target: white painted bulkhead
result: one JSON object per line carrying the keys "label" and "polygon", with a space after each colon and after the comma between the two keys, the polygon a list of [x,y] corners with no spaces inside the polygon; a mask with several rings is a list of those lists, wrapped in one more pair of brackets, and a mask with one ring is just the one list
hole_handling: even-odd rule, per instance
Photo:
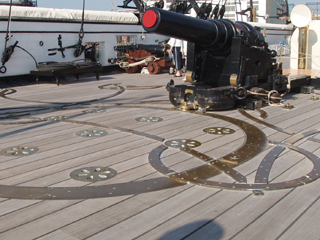
{"label": "white painted bulkhead", "polygon": [[[58,41],[59,34],[61,36],[62,46],[65,47],[77,44],[79,40],[79,33],[81,26],[81,22],[82,10],[55,9],[16,7],[12,7],[12,17],[10,23],[10,39],[7,43],[7,47],[14,44],[17,40],[19,46],[25,49],[33,55],[37,62],[45,62],[49,61],[62,62],[73,61],[79,59],[84,59],[84,52],[78,59],[73,56],[75,48],[66,49],[64,52],[66,58],[63,58],[60,51],[48,51],[48,49],[59,48]],[[108,59],[116,56],[114,48],[117,44],[117,36],[135,36],[135,43],[140,44],[154,44],[168,38],[154,34],[145,33],[139,22],[138,17],[131,12],[115,12],[85,11],[84,32],[82,43],[94,42],[99,43],[99,62],[104,66],[109,66]],[[10,60],[5,65],[8,71],[4,74],[1,74],[0,77],[27,74],[32,70],[36,70],[36,65],[33,59],[26,52],[19,48],[15,48]],[[6,32],[8,24],[9,6],[0,6],[0,48],[4,49],[5,43]],[[57,53],[50,57],[50,53]]]}

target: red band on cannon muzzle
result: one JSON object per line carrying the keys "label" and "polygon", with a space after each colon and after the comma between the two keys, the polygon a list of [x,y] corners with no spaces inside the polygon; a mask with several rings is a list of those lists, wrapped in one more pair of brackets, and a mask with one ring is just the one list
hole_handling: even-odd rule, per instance
{"label": "red band on cannon muzzle", "polygon": [[148,10],[144,13],[143,17],[142,22],[145,27],[150,28],[154,27],[156,25],[158,18],[157,14],[155,11],[151,10]]}

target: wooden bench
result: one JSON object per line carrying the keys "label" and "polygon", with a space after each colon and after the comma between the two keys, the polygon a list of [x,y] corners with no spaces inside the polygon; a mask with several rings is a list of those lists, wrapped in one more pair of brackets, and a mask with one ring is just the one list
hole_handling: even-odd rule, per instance
{"label": "wooden bench", "polygon": [[30,71],[30,75],[35,76],[36,78],[37,84],[39,84],[39,78],[40,76],[49,77],[54,77],[56,81],[56,84],[59,85],[60,84],[60,80],[62,76],[71,75],[75,76],[78,81],[80,74],[91,72],[94,72],[96,75],[96,79],[99,80],[99,73],[103,68],[100,64],[96,63],[82,62],[81,63],[69,62],[64,63],[62,62],[49,62],[47,63],[42,63],[39,64],[39,68],[36,70]]}

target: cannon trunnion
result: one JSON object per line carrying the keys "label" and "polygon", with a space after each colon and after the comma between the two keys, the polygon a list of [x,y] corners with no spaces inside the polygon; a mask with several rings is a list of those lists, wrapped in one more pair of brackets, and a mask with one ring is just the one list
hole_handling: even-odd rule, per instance
{"label": "cannon trunnion", "polygon": [[213,20],[203,20],[164,10],[155,8],[149,8],[145,13],[142,19],[143,26],[146,31],[164,35],[188,41],[187,58],[187,84],[175,85],[173,81],[168,84],[168,88],[171,102],[174,106],[181,108],[220,110],[232,108],[238,101],[245,102],[248,96],[254,94],[259,97],[271,90],[276,90],[269,94],[269,99],[273,97],[279,99],[278,92],[287,90],[287,85],[288,81],[287,77],[282,75],[282,68],[281,64],[276,63],[276,52],[269,50],[268,45],[264,40],[262,34],[249,24],[244,22],[233,22],[225,19]]}

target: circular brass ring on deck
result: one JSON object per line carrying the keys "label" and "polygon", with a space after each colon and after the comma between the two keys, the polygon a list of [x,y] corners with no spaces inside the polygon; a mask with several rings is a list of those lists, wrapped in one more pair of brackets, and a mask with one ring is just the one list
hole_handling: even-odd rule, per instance
{"label": "circular brass ring on deck", "polygon": [[[162,145],[149,153],[149,162],[155,164],[161,168],[159,172],[164,172],[167,177],[160,177],[142,181],[136,181],[96,186],[72,187],[41,187],[19,186],[0,185],[0,197],[6,198],[50,200],[65,199],[82,199],[99,198],[117,196],[124,196],[145,193],[155,191],[181,186],[187,183],[193,182],[200,185],[209,186],[211,181],[196,179],[197,169],[187,172],[189,175],[177,173],[163,165],[160,158],[161,154],[167,147]],[[256,156],[266,147],[266,137],[261,130],[243,121],[229,117],[215,114],[207,113],[192,112],[192,113],[215,118],[229,122],[236,125],[242,129],[246,135],[246,141],[242,147],[236,151],[229,154],[223,157],[224,161],[232,162],[236,165],[248,160]],[[285,187],[294,187],[298,184],[302,185],[310,182],[316,180],[319,176],[316,168],[320,169],[319,162],[317,157],[303,150],[290,146],[294,150],[303,154],[312,159],[315,164],[315,168],[307,175],[292,181],[288,181]],[[239,190],[250,190],[255,188],[260,189],[265,186],[267,190],[279,189],[282,183],[276,183],[272,185],[268,184],[242,184],[244,183],[233,184],[214,182],[218,185],[214,187]],[[114,129],[142,136],[147,136],[150,134],[144,134],[140,132],[117,127],[112,127]],[[64,120],[66,122],[91,125],[94,123],[76,121]],[[214,177],[210,171],[206,178]],[[153,139],[155,139],[155,136],[149,136]],[[175,109],[170,110],[175,111]]]}
{"label": "circular brass ring on deck", "polygon": [[[161,160],[161,154],[168,148],[165,146],[160,146],[156,148],[150,153],[149,157],[149,161],[152,166],[158,171],[178,183],[182,183],[187,184],[192,183],[196,185],[231,190],[275,190],[298,187],[314,181],[320,178],[320,159],[312,153],[300,148],[279,143],[281,145],[286,146],[291,150],[296,151],[302,154],[308,158],[312,161],[314,166],[312,170],[307,174],[301,177],[287,181],[271,183],[254,183],[250,184],[244,183],[231,183],[215,181],[205,179],[201,178],[201,172],[197,171],[199,169],[204,172],[209,171],[214,172],[207,164],[191,170],[180,173],[176,172],[168,167],[165,166]],[[220,172],[215,171],[216,175]]]}
{"label": "circular brass ring on deck", "polygon": [[[165,177],[160,177],[142,181],[136,181],[98,186],[70,187],[42,187],[20,186],[16,186],[0,185],[0,197],[6,198],[25,199],[62,200],[60,199],[86,199],[107,197],[132,195],[156,191],[179,186],[184,185],[185,183],[174,181],[172,179]],[[254,150],[249,153],[234,152],[224,157],[228,162],[228,160],[236,162],[238,157],[243,154],[245,160],[254,157],[256,152],[264,148],[265,139],[263,134],[260,129],[259,131],[262,135],[252,129],[249,128],[250,133],[247,137],[247,144],[242,149],[245,151],[249,149]],[[234,123],[244,130],[248,128],[248,124],[242,121],[225,116],[214,114],[191,112],[194,114],[204,115]],[[113,129],[145,137],[162,142],[165,139],[148,134],[132,130],[119,127],[110,127]],[[62,120],[63,122],[67,122],[75,124],[93,125],[99,127],[107,127],[103,125],[87,122],[68,120]],[[260,136],[261,140],[253,139],[250,136]],[[166,107],[160,110],[168,110]],[[174,109],[168,109],[172,111],[177,111]]]}
{"label": "circular brass ring on deck", "polygon": [[[29,100],[13,98],[7,97],[6,95],[12,94],[18,92],[14,89],[4,89],[1,91],[0,92],[0,97],[15,101],[29,102],[34,103],[42,103],[51,104],[64,105],[61,107],[73,105],[72,106],[79,104],[90,103],[94,102],[111,98],[121,94],[125,91],[125,88],[117,84],[105,84],[107,85],[99,86],[97,87],[100,89],[104,89],[105,86],[109,86],[109,85],[113,86],[113,89],[111,90],[118,90],[117,92],[112,94],[109,96],[104,97],[96,99],[92,99],[83,101],[75,102],[50,102],[33,100]],[[44,109],[50,109],[53,107],[51,106],[47,107]]]}

